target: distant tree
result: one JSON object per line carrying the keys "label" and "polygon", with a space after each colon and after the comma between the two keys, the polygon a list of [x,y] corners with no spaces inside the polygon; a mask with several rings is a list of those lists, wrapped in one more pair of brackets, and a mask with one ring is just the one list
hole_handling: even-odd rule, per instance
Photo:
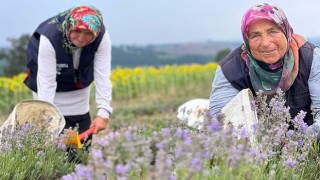
{"label": "distant tree", "polygon": [[9,38],[8,41],[9,41],[11,46],[8,48],[1,48],[0,51],[0,57],[1,61],[6,61],[1,63],[4,64],[1,68],[2,68],[3,76],[12,76],[26,71],[26,58],[27,44],[30,37],[30,35],[26,34],[25,34],[17,38]]}
{"label": "distant tree", "polygon": [[215,62],[218,62],[229,54],[231,51],[230,49],[223,49],[219,51],[218,52],[215,58]]}

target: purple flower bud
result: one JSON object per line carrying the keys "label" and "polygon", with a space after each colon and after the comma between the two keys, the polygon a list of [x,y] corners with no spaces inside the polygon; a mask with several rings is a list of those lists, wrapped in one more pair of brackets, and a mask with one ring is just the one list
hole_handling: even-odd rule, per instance
{"label": "purple flower bud", "polygon": [[193,158],[190,163],[190,168],[196,170],[197,172],[201,171],[202,167],[201,162],[199,158]]}
{"label": "purple flower bud", "polygon": [[169,135],[171,132],[169,128],[163,128],[162,131],[164,134]]}
{"label": "purple flower bud", "polygon": [[157,144],[156,142],[156,146],[158,149],[162,149],[164,146],[164,144],[162,142],[158,142]]}
{"label": "purple flower bud", "polygon": [[118,174],[125,175],[127,173],[129,166],[128,164],[125,165],[117,164],[115,168],[115,172]]}
{"label": "purple flower bud", "polygon": [[296,165],[296,161],[291,158],[288,159],[283,162],[283,166],[287,167],[288,168],[292,168]]}
{"label": "purple flower bud", "polygon": [[131,141],[132,140],[131,133],[128,131],[126,131],[125,134],[127,141]]}

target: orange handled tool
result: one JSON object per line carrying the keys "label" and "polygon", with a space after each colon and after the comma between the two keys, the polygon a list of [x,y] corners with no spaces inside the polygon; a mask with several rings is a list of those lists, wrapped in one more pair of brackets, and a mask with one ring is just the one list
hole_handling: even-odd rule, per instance
{"label": "orange handled tool", "polygon": [[95,128],[95,126],[93,126],[87,130],[83,132],[79,135],[77,131],[68,129],[65,134],[64,138],[66,145],[73,146],[73,147],[82,148],[83,146],[81,142],[82,141],[88,136],[92,135]]}
{"label": "orange handled tool", "polygon": [[79,137],[80,141],[82,141],[88,136],[92,135],[94,131],[95,127],[96,126],[92,126],[92,127],[85,131],[80,134]]}

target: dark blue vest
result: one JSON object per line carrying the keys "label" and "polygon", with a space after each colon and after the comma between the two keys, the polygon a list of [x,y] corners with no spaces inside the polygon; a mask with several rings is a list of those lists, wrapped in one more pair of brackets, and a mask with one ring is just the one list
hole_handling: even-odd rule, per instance
{"label": "dark blue vest", "polygon": [[[33,34],[29,41],[27,49],[27,70],[28,68],[27,76],[24,82],[31,90],[37,92],[37,84],[38,58],[38,54],[40,34],[46,36],[50,41],[54,48],[56,53],[57,67],[56,66],[57,72],[56,78],[57,84],[56,92],[65,92],[80,89],[87,87],[91,84],[94,79],[93,72],[93,62],[95,53],[97,50],[105,32],[105,28],[103,27],[97,38],[91,43],[87,46],[83,47],[80,57],[79,67],[76,71],[73,66],[73,61],[72,52],[68,52],[63,46],[63,33],[57,29],[57,24],[48,23],[53,19],[51,18],[40,24]],[[64,17],[58,17],[58,23],[62,23]]]}
{"label": "dark blue vest", "polygon": [[[307,113],[304,121],[309,125],[313,124],[313,117],[311,113],[311,101],[308,83],[309,76],[313,59],[313,51],[315,47],[312,43],[306,42],[299,50],[299,72],[293,84],[287,92],[285,92],[286,96],[285,98],[287,107],[290,107],[290,113],[293,118],[302,110]],[[230,54],[225,58],[221,60],[219,64],[225,76],[228,80],[234,87],[240,91],[249,87],[255,95],[250,79],[249,74],[249,70],[244,61],[241,57],[241,47],[239,47]]]}

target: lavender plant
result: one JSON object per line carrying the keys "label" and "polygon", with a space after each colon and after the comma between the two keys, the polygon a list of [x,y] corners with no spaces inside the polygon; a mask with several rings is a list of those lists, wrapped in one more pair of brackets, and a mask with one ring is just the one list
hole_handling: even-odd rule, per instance
{"label": "lavender plant", "polygon": [[[289,110],[285,105],[283,92],[278,91],[276,95],[268,101],[266,96],[259,94],[254,103],[258,116],[258,123],[252,126],[253,133],[244,127],[223,126],[223,118],[206,112],[202,130],[191,129],[186,126],[164,128],[159,131],[154,131],[152,136],[146,136],[136,127],[126,127],[110,133],[100,138],[93,146],[89,154],[88,163],[76,165],[75,171],[62,177],[63,180],[74,179],[95,179],[99,180],[110,179],[166,179],[170,180],[179,179],[275,179],[317,179],[320,175],[307,173],[313,171],[319,172],[319,165],[314,161],[319,159],[316,138],[317,132],[307,127],[303,120],[305,113],[301,111],[297,117],[291,118]],[[253,146],[250,139],[253,135],[257,144]]]}
{"label": "lavender plant", "polygon": [[[58,138],[56,138],[58,134],[52,134],[42,128],[36,127],[27,123],[16,127],[8,126],[1,129],[0,150],[1,150],[0,157],[0,175],[1,179],[56,179],[60,178],[64,175],[70,173],[74,170],[75,163],[67,161],[68,155],[66,151],[67,147],[61,134]],[[83,156],[86,154],[79,153],[79,156]]]}

